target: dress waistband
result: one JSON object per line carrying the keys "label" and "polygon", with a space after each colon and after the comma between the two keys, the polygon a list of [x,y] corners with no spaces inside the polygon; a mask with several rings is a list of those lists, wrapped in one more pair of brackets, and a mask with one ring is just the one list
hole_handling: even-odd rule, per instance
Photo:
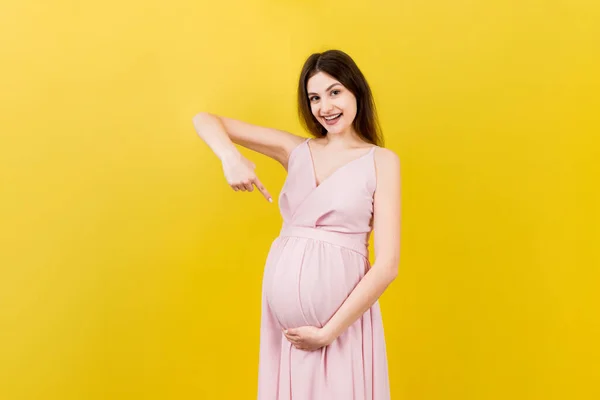
{"label": "dress waistband", "polygon": [[294,226],[284,226],[281,230],[280,237],[296,237],[307,238],[325,242],[343,247],[357,252],[367,258],[368,258],[368,234],[362,233],[349,233],[329,231],[318,228]]}

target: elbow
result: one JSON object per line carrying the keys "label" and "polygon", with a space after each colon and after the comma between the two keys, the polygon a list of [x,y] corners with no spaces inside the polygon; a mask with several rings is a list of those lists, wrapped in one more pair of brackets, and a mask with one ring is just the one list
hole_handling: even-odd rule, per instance
{"label": "elbow", "polygon": [[390,283],[394,281],[398,276],[398,266],[396,265],[392,266],[391,265],[388,269],[388,278]]}
{"label": "elbow", "polygon": [[208,112],[200,112],[193,116],[192,121],[193,128],[200,137],[203,137],[206,128],[212,126],[216,122],[218,117]]}
{"label": "elbow", "polygon": [[396,279],[398,275],[399,258],[396,257],[391,255],[381,255],[377,257],[376,261],[372,266],[370,270],[374,272],[378,276],[381,283],[386,287],[392,283]]}
{"label": "elbow", "polygon": [[192,117],[192,121],[195,126],[198,121],[203,119],[210,115],[208,112],[199,112]]}
{"label": "elbow", "polygon": [[388,284],[392,282],[397,278],[399,270],[399,259],[394,257],[389,259],[385,262],[380,265],[381,269],[384,273]]}
{"label": "elbow", "polygon": [[215,114],[208,112],[203,112],[205,111],[197,113],[193,116],[192,120],[195,125],[198,121],[212,120],[219,117]]}

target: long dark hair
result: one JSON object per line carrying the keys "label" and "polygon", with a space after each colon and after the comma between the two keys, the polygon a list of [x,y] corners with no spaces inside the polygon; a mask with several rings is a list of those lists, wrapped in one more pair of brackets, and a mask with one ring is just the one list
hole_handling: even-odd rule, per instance
{"label": "long dark hair", "polygon": [[362,139],[374,145],[383,146],[383,138],[372,93],[370,88],[364,76],[352,58],[347,54],[339,50],[329,50],[322,53],[315,53],[309,56],[302,69],[298,85],[298,110],[300,122],[309,133],[315,137],[325,137],[328,131],[316,119],[312,113],[307,91],[307,82],[311,77],[320,72],[324,72],[340,82],[344,86],[353,93],[357,101],[357,112],[353,124],[353,128]]}

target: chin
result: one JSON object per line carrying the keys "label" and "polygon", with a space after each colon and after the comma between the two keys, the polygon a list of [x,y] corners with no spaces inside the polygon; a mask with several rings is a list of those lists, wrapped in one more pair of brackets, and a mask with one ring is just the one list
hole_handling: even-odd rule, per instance
{"label": "chin", "polygon": [[341,133],[346,131],[349,127],[345,126],[336,127],[338,126],[331,128],[332,129],[324,128],[326,129],[328,134],[336,134]]}

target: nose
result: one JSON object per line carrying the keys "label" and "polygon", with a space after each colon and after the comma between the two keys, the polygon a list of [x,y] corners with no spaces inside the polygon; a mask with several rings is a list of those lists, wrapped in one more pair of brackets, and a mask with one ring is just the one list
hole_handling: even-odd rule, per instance
{"label": "nose", "polygon": [[333,103],[328,100],[323,99],[321,102],[321,110],[323,114],[326,114],[330,113],[333,108]]}

